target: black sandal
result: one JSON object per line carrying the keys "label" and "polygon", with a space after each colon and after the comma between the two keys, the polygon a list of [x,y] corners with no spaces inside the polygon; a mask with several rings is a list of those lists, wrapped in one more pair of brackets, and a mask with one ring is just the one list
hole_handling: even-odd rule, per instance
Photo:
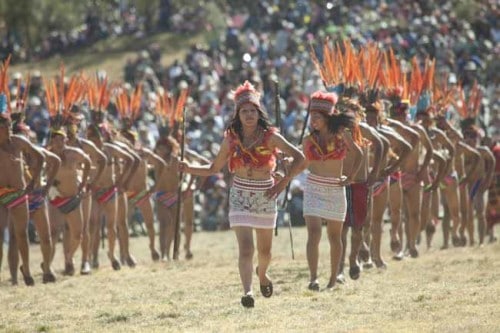
{"label": "black sandal", "polygon": [[251,294],[247,294],[247,295],[242,296],[241,301],[241,303],[244,307],[249,308],[253,308],[254,306],[254,299],[252,295]]}
{"label": "black sandal", "polygon": [[[268,285],[260,285],[260,290],[262,295],[267,298],[271,297],[273,293],[273,285],[271,281],[270,280]],[[259,275],[258,270],[258,265],[256,268],[256,272],[257,276]]]}
{"label": "black sandal", "polygon": [[314,282],[310,282],[308,286],[308,289],[312,291],[319,291],[320,289],[319,283],[316,281],[312,281]]}

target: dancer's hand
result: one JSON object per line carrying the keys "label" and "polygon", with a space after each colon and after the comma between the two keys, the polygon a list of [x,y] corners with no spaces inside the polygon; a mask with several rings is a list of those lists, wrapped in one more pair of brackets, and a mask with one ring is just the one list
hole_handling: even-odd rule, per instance
{"label": "dancer's hand", "polygon": [[267,190],[265,194],[267,198],[275,200],[281,192],[285,189],[290,179],[287,177],[283,177],[282,179],[274,184],[274,186]]}
{"label": "dancer's hand", "polygon": [[183,161],[180,161],[179,159],[177,166],[178,171],[181,172],[185,173],[189,173],[189,164]]}

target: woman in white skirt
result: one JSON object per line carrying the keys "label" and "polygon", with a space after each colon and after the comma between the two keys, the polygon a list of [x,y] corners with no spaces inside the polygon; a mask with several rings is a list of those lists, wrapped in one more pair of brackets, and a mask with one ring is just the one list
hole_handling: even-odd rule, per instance
{"label": "woman in white skirt", "polygon": [[[254,301],[252,289],[253,257],[254,253],[253,230],[255,230],[258,256],[258,265],[256,270],[259,278],[261,294],[265,297],[270,297],[273,292],[272,282],[266,273],[271,259],[271,251],[273,232],[276,222],[277,213],[276,200],[277,195],[284,190],[288,182],[304,168],[304,155],[283,138],[276,129],[271,126],[260,105],[260,95],[250,83],[247,81],[234,92],[235,108],[235,114],[227,130],[219,152],[211,164],[204,166],[192,166],[186,163],[180,163],[179,167],[180,171],[202,176],[207,176],[217,173],[228,163],[229,170],[235,174],[230,192],[230,201],[229,220],[231,228],[235,231],[239,247],[239,271],[244,293],[241,302],[244,307],[254,307]],[[276,164],[276,154],[278,150],[293,158],[289,174],[275,182],[273,174]]]}
{"label": "woman in white skirt", "polygon": [[307,225],[308,237],[306,250],[310,276],[309,290],[319,291],[318,272],[319,246],[322,230],[322,224],[326,222],[328,238],[330,245],[330,259],[331,269],[329,282],[326,287],[330,289],[334,287],[341,257],[343,245],[341,239],[341,235],[346,213],[346,200],[345,185],[349,184],[351,177],[356,174],[356,170],[348,170],[346,177],[343,171],[343,160],[348,152],[355,154],[354,161],[360,161],[362,152],[354,142],[350,132],[345,129],[353,128],[355,123],[354,116],[339,112],[334,108],[338,98],[336,94],[332,93],[315,92],[311,97],[310,110],[310,124],[312,133],[304,139],[303,149],[306,157],[306,164],[309,171],[304,189],[304,203],[303,214]]}

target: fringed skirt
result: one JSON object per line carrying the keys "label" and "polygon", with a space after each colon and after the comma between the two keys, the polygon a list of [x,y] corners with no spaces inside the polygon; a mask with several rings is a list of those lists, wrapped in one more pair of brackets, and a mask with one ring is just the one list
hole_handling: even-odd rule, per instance
{"label": "fringed skirt", "polygon": [[303,214],[305,216],[316,216],[327,220],[344,221],[346,215],[347,205],[345,187],[343,186],[339,186],[340,179],[336,178],[318,176],[310,173],[307,177],[306,183],[304,189]]}
{"label": "fringed skirt", "polygon": [[252,180],[240,178],[235,176],[233,180],[233,185],[230,191],[230,202],[229,217],[230,227],[244,226],[248,227],[264,229],[272,229],[276,226],[277,210],[276,200],[269,199],[265,196],[265,192],[272,187],[274,183],[274,179],[264,180]]}

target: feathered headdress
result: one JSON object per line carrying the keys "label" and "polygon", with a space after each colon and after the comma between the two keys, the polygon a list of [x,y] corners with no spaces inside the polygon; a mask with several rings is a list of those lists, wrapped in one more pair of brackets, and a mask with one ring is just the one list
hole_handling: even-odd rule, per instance
{"label": "feathered headdress", "polygon": [[446,116],[448,106],[452,103],[454,94],[456,93],[456,89],[448,85],[448,81],[445,79],[439,81],[436,77],[433,87],[433,102],[436,108],[436,115],[442,116]]}
{"label": "feathered headdress", "polygon": [[260,101],[261,95],[250,82],[246,80],[243,84],[238,87],[234,92],[234,99],[236,110],[239,110],[241,106],[245,103],[250,103],[254,104],[257,108],[261,108]]}
{"label": "feathered headdress", "polygon": [[101,79],[96,75],[95,79],[89,82],[87,86],[87,96],[89,104],[92,121],[93,124],[99,124],[104,122],[105,114],[107,110],[111,97],[111,88],[108,82],[107,77]]}
{"label": "feathered headdress", "polygon": [[481,102],[483,94],[476,80],[470,91],[468,98],[466,98],[466,94],[462,86],[458,86],[458,100],[452,100],[452,103],[462,119],[461,124],[462,130],[470,128],[476,127],[476,119],[479,114],[481,106]]}
{"label": "feathered headdress", "polygon": [[377,110],[380,112],[382,108],[378,107],[380,76],[382,61],[382,54],[379,48],[375,44],[371,43],[360,50],[359,63],[362,73],[360,83],[361,83],[360,88],[359,102],[365,109],[370,107]]}
{"label": "feathered headdress", "polygon": [[47,108],[49,112],[52,132],[56,134],[65,135],[62,126],[69,122],[71,116],[69,111],[83,98],[85,91],[85,85],[83,82],[81,75],[71,77],[67,85],[64,83],[65,72],[64,65],[61,65],[61,74],[58,81],[54,80],[44,81],[46,97]]}
{"label": "feathered headdress", "polygon": [[384,53],[384,65],[380,73],[379,79],[384,89],[385,98],[391,103],[390,111],[391,115],[404,114],[408,110],[409,104],[409,90],[407,78],[401,67],[400,63],[396,58],[392,47],[388,52]]}
{"label": "feathered headdress", "polygon": [[132,93],[130,96],[129,93],[126,89],[118,89],[115,97],[115,101],[117,109],[121,118],[123,127],[122,130],[126,131],[130,131],[133,124],[140,114],[141,110],[142,86],[143,85],[139,84]]}
{"label": "feathered headdress", "polygon": [[174,128],[175,124],[182,121],[183,114],[183,110],[187,100],[189,93],[189,88],[181,90],[177,98],[176,98],[167,91],[160,95],[156,107],[156,112],[158,117],[161,121],[160,128],[160,136],[167,136],[170,134],[170,130]]}
{"label": "feathered headdress", "polygon": [[435,67],[435,59],[431,61],[427,58],[425,59],[425,63],[423,71],[421,71],[417,58],[415,56],[412,60],[412,69],[410,83],[410,104],[416,106],[416,113],[428,113],[430,107],[433,99],[432,95],[433,91]]}
{"label": "feathered headdress", "polygon": [[6,120],[10,121],[11,117],[10,116],[11,111],[10,108],[10,92],[8,86],[8,81],[9,79],[8,74],[8,70],[10,62],[11,56],[9,55],[2,65],[0,69],[0,118]]}
{"label": "feathered headdress", "polygon": [[359,60],[360,54],[355,50],[350,41],[346,40],[342,41],[342,47],[338,42],[334,46],[329,43],[330,39],[326,38],[323,44],[323,63],[319,61],[314,49],[312,47],[310,52],[312,61],[321,77],[326,89],[334,92],[338,95],[344,95],[351,97],[356,94],[361,84],[361,74],[359,64]]}

